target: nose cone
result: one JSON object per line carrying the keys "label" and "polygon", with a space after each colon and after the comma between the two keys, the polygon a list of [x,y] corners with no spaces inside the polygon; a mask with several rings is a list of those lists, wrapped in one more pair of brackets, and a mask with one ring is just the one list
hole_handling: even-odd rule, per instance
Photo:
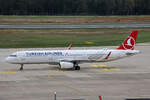
{"label": "nose cone", "polygon": [[13,63],[11,64],[15,63],[13,64],[17,63],[18,60],[16,58],[10,57],[8,57],[4,60],[8,63]]}
{"label": "nose cone", "polygon": [[10,57],[7,57],[5,60],[5,62],[10,63],[11,63]]}

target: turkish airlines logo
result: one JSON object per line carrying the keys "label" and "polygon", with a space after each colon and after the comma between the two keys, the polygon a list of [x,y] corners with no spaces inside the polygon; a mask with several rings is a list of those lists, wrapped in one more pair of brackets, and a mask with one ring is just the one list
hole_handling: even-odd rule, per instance
{"label": "turkish airlines logo", "polygon": [[135,39],[134,38],[130,36],[130,37],[127,38],[124,43],[123,46],[125,49],[133,49],[135,44]]}

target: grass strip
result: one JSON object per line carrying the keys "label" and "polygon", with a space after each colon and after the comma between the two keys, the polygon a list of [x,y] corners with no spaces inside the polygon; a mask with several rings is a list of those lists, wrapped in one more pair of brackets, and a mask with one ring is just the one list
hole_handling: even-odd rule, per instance
{"label": "grass strip", "polygon": [[[124,29],[64,29],[58,29],[60,30],[54,29],[37,29],[39,30],[34,29],[30,30],[31,29],[14,29],[16,30],[10,29],[0,29],[0,48],[38,48],[57,47],[65,47],[69,45],[71,43],[73,43],[73,46],[78,46],[76,47],[85,46],[111,46],[120,45],[123,41],[129,34],[131,31],[132,30],[136,30],[134,29],[122,28]],[[150,29],[146,28],[142,28],[144,29],[137,29],[140,30],[137,41],[139,43],[146,42],[150,42]]]}

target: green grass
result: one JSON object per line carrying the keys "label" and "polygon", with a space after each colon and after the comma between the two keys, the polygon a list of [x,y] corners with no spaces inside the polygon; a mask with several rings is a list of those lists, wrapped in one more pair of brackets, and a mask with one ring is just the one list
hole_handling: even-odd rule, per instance
{"label": "green grass", "polygon": [[[56,34],[42,33],[8,33],[0,33],[0,48],[37,48],[42,47],[40,48],[53,47],[66,47],[71,43],[73,43],[73,46],[109,46],[120,45],[123,41],[129,34],[121,34],[115,33],[99,34],[92,34],[92,30],[91,33],[85,34],[86,33],[82,34],[60,34],[54,33]],[[149,42],[150,40],[150,31],[140,31],[139,34],[137,41],[138,43],[145,42]],[[116,29],[122,31],[128,29]],[[94,44],[88,44],[85,42],[91,42]],[[100,29],[99,30],[103,31],[108,29]],[[107,30],[111,30],[113,31],[115,29],[109,29]],[[77,28],[76,30],[78,30]]]}

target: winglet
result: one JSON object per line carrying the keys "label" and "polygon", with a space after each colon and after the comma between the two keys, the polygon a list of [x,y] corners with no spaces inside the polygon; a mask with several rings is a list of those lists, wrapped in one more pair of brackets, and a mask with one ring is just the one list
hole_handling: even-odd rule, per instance
{"label": "winglet", "polygon": [[133,30],[130,34],[122,44],[123,45],[121,45],[116,49],[123,50],[128,50],[126,49],[134,50],[134,47],[136,42],[137,34],[138,36],[138,31],[136,29],[134,32]]}
{"label": "winglet", "polygon": [[68,48],[69,51],[72,47],[72,43],[71,43]]}

